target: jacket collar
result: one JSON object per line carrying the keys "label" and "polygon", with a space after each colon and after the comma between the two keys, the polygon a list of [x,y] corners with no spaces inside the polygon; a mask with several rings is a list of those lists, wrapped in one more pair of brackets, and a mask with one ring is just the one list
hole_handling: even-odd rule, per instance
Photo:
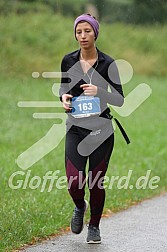
{"label": "jacket collar", "polygon": [[[96,47],[98,54],[98,61],[104,61],[105,59],[102,52],[97,48]],[[79,60],[80,50],[80,49],[76,51],[72,54],[72,58],[74,58],[77,62]]]}

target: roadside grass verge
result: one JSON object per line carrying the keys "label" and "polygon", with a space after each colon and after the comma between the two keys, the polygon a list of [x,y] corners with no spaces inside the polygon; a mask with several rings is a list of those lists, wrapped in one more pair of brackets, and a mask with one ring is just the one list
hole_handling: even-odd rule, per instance
{"label": "roadside grass verge", "polygon": [[[41,73],[44,71],[53,71],[59,68],[62,56],[78,48],[78,44],[74,37],[73,26],[73,20],[69,18],[63,17],[46,11],[46,13],[36,14],[28,13],[24,15],[11,15],[4,17],[0,16],[0,29],[2,36],[0,36],[1,51],[0,54],[1,59],[0,66],[0,71],[2,75],[15,77],[22,76],[20,77],[30,76],[33,71],[37,71]],[[167,39],[166,26],[147,26],[143,27],[130,25],[116,24],[100,24],[100,35],[97,41],[97,46],[102,50],[116,59],[125,59],[131,63],[136,73],[144,75],[153,75],[161,76],[167,74],[167,52],[166,41]]]}

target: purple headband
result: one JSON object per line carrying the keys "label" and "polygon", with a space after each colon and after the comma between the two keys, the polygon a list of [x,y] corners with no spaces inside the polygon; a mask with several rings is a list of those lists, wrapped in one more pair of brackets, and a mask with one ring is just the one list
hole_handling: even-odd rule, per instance
{"label": "purple headband", "polygon": [[76,28],[79,22],[84,21],[89,23],[92,27],[95,33],[95,39],[97,39],[99,32],[99,24],[97,20],[91,16],[87,14],[83,14],[79,16],[78,16],[75,21],[74,24],[74,31],[76,34]]}

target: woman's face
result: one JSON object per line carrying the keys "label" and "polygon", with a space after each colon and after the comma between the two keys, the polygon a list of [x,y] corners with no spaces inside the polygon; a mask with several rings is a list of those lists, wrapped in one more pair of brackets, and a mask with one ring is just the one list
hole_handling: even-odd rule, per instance
{"label": "woman's face", "polygon": [[89,23],[85,22],[81,22],[80,24],[79,22],[76,28],[76,37],[79,43],[81,48],[89,48],[93,46],[94,46],[95,40],[95,35],[94,31],[92,27]]}

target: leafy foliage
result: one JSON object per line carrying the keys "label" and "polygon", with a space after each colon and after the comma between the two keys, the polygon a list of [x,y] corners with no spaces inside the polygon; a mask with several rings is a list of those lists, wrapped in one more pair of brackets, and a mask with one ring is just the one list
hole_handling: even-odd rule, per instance
{"label": "leafy foliage", "polygon": [[165,23],[167,20],[167,0],[134,0],[134,21],[137,23],[143,23],[141,24],[150,23],[148,24],[157,23]]}
{"label": "leafy foliage", "polygon": [[161,23],[162,24],[167,22],[167,0],[131,0],[117,0],[89,0],[81,0],[77,1],[73,0],[7,0],[0,0],[0,15],[6,15],[14,12],[18,14],[23,14],[27,12],[44,12],[48,9],[55,13],[59,13],[65,16],[70,16],[75,17],[80,14],[86,11],[88,2],[94,5],[98,12],[100,21],[110,22],[122,22],[126,23],[147,24]]}

